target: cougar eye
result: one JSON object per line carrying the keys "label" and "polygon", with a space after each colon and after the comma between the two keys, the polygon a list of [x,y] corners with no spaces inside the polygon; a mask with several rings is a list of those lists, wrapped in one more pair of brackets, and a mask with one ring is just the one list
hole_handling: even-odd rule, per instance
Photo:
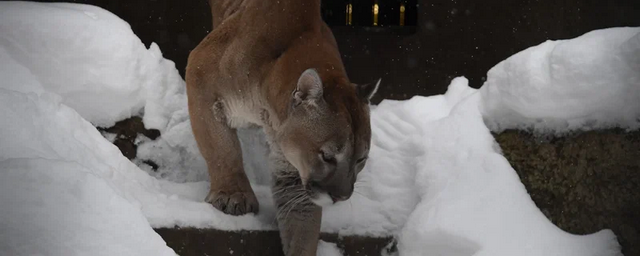
{"label": "cougar eye", "polygon": [[325,151],[321,151],[320,155],[319,153],[321,159],[325,162],[327,163],[334,164],[336,163],[336,160],[334,155],[326,152]]}
{"label": "cougar eye", "polygon": [[368,157],[364,156],[366,157],[363,157],[357,160],[356,164],[360,164],[364,162],[366,160],[367,160]]}

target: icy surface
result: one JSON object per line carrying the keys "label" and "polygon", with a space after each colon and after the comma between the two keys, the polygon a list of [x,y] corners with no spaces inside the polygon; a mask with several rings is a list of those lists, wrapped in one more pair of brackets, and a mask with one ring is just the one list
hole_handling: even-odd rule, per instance
{"label": "icy surface", "polygon": [[[240,130],[246,168],[261,205],[260,214],[237,217],[225,215],[202,201],[208,190],[206,167],[197,149],[190,127],[183,82],[173,64],[163,58],[156,45],[146,48],[123,21],[103,9],[84,5],[1,2],[0,11],[0,119],[0,199],[0,255],[31,255],[39,253],[50,255],[174,255],[150,227],[182,226],[225,229],[274,229],[274,209],[268,186],[269,176],[264,164],[267,151],[263,134],[258,130]],[[633,97],[638,95],[638,73],[626,72],[638,66],[638,29],[624,28],[595,31],[577,39],[543,44],[527,50],[501,63],[489,72],[488,81],[481,90],[470,89],[465,78],[455,78],[445,95],[417,97],[404,101],[385,101],[372,108],[372,147],[366,168],[359,176],[356,192],[350,200],[324,208],[322,231],[348,235],[399,236],[400,255],[527,255],[600,256],[619,255],[619,247],[612,232],[608,230],[585,236],[571,235],[552,225],[538,210],[494,141],[488,129],[525,128],[564,130],[605,126],[636,127],[640,107]],[[142,139],[135,164],[124,157],[110,141],[114,136],[100,134],[94,126],[106,125],[138,113],[143,113],[146,127],[159,129],[163,135],[156,140]],[[319,252],[336,253],[334,245],[319,242]],[[156,172],[142,164],[142,160],[154,160],[161,168]]]}
{"label": "icy surface", "polygon": [[594,31],[570,40],[549,41],[518,53],[497,65],[488,72],[488,79],[480,90],[483,98],[483,110],[488,126],[495,131],[517,128],[522,129],[531,129],[541,132],[565,132],[575,130],[587,130],[612,127],[619,127],[627,129],[640,129],[640,28],[612,28]]}

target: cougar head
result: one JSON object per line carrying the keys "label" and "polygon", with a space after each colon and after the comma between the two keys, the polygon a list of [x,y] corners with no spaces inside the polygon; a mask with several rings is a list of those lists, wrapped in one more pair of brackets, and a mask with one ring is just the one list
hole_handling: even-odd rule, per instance
{"label": "cougar head", "polygon": [[346,200],[352,195],[357,174],[362,170],[366,163],[370,147],[371,133],[369,110],[369,102],[379,86],[380,80],[374,84],[357,85],[349,83],[347,80],[325,79],[325,84],[316,70],[308,69],[302,73],[297,82],[297,87],[291,94],[287,119],[282,124],[277,141],[287,161],[296,168],[304,186],[304,190],[315,204],[322,206]]}

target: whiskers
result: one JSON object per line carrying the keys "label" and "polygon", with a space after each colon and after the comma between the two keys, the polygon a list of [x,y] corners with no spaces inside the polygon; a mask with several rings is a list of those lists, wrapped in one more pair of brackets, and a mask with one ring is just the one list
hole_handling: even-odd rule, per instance
{"label": "whiskers", "polygon": [[304,204],[311,203],[311,199],[310,190],[303,184],[298,172],[290,172],[282,171],[275,174],[276,182],[273,188],[272,194],[277,204],[277,212],[276,219],[281,220],[286,219],[292,211],[303,211],[305,206]]}
{"label": "whiskers", "polygon": [[370,189],[372,188],[370,184],[363,181],[357,181],[354,185],[354,190],[358,190],[358,189],[362,190],[366,189]]}
{"label": "whiskers", "polygon": [[281,172],[278,172],[274,175],[279,179],[285,179],[289,178],[296,179],[300,179],[299,173],[297,172],[283,171],[279,171]]}
{"label": "whiskers", "polygon": [[369,196],[365,194],[365,192],[370,191],[371,191],[371,185],[365,181],[361,180],[357,180],[354,184],[354,193],[359,195],[365,198],[369,198]]}
{"label": "whiskers", "polygon": [[359,191],[356,190],[352,191],[356,194],[357,194],[363,197],[368,198],[365,194],[364,194]]}
{"label": "whiskers", "polygon": [[310,200],[310,198],[305,189],[297,189],[299,190],[291,191],[284,191],[286,192],[293,193],[297,193],[297,195],[293,196],[280,207],[279,206],[278,212],[276,218],[279,219],[286,219],[292,210],[302,203],[306,200]]}
{"label": "whiskers", "polygon": [[[279,190],[273,191],[272,190],[272,195],[277,198],[278,197],[282,196],[282,193],[289,192],[294,192],[305,191],[307,190],[294,185],[292,186],[287,186],[277,189]],[[296,190],[291,190],[291,189],[295,189]]]}

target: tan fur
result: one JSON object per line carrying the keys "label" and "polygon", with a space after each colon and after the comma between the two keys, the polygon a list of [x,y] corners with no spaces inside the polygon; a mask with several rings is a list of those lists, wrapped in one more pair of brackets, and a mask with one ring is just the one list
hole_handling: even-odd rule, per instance
{"label": "tan fur", "polygon": [[[190,54],[186,74],[187,90],[192,127],[200,151],[207,162],[211,183],[211,190],[206,200],[225,213],[237,215],[258,211],[258,203],[243,169],[241,149],[235,129],[251,125],[263,126],[271,146],[271,168],[275,178],[274,195],[280,211],[278,217],[285,253],[289,255],[315,255],[321,215],[320,208],[311,203],[316,192],[328,193],[337,200],[346,200],[352,193],[356,174],[363,168],[368,152],[371,134],[369,120],[368,100],[376,89],[371,86],[359,86],[349,82],[333,34],[320,18],[320,0],[210,0],[214,29]],[[301,191],[301,187],[305,192],[299,195],[288,191]],[[276,188],[288,193],[277,194]],[[289,215],[293,209],[294,216]]]}

